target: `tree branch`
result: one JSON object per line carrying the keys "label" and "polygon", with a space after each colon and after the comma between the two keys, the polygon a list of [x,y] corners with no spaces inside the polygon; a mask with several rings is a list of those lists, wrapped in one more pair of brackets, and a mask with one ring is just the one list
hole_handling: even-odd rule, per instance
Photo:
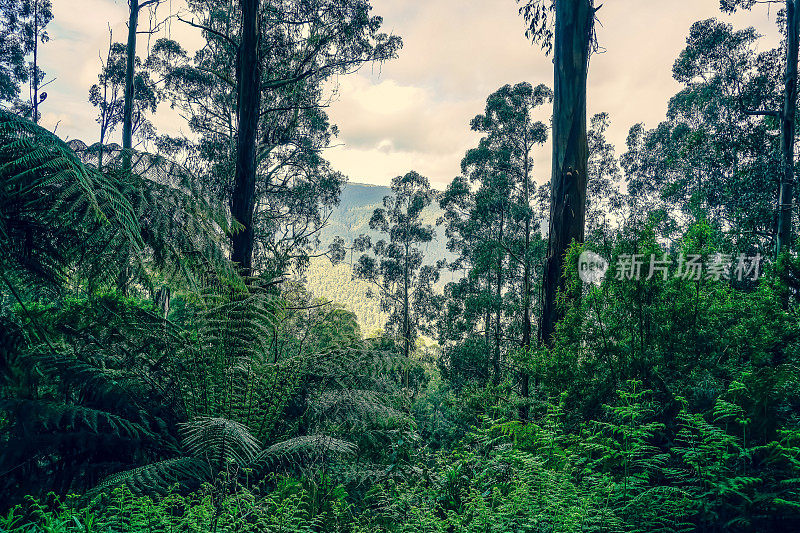
{"label": "tree branch", "polygon": [[139,5],[139,10],[140,10],[150,5],[161,3],[164,0],[146,0],[140,4]]}
{"label": "tree branch", "polygon": [[191,26],[208,32],[224,40],[225,40],[233,46],[238,49],[239,44],[230,37],[214,29],[207,26],[190,21],[182,18],[178,14],[177,19]]}
{"label": "tree branch", "polygon": [[742,109],[743,113],[749,116],[773,116],[777,118],[781,118],[782,114],[779,110],[756,110]]}

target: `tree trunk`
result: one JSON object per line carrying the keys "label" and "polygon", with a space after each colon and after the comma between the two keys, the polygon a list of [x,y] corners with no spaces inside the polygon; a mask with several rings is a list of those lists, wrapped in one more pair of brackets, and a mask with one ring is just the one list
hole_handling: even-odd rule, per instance
{"label": "tree trunk", "polygon": [[778,227],[776,243],[776,255],[785,250],[790,250],[792,245],[792,221],[794,165],[795,123],[797,92],[798,64],[798,35],[800,31],[800,0],[786,0],[787,33],[787,55],[785,71],[784,102],[781,119],[782,171],[779,191],[778,208]]}
{"label": "tree trunk", "polygon": [[586,118],[586,91],[588,66],[594,11],[591,0],[556,1],[556,15],[554,45],[554,88],[553,147],[551,186],[551,203],[548,256],[544,275],[542,324],[539,332],[541,341],[547,346],[551,346],[553,332],[563,313],[556,306],[556,294],[565,287],[562,272],[566,253],[572,241],[583,242],[584,234],[588,157]]}
{"label": "tree trunk", "polygon": [[[140,9],[139,0],[129,0],[129,27],[126,51],[126,66],[123,107],[122,154],[123,169],[131,169],[132,129],[133,102],[134,96],[134,81],[136,50],[136,40],[138,25],[138,17]],[[117,281],[117,288],[123,294],[127,294],[127,288],[130,268],[126,265],[121,268]]]}
{"label": "tree trunk", "polygon": [[[523,309],[522,332],[522,340],[521,345],[524,352],[525,359],[527,359],[530,353],[531,338],[532,334],[531,313],[531,300],[530,296],[531,290],[530,240],[531,224],[531,218],[530,213],[526,216],[525,223],[525,234],[523,278]],[[524,198],[526,206],[530,209],[529,170],[529,162],[528,149],[526,145],[524,176],[525,181],[524,186]],[[521,395],[523,400],[529,398],[529,385],[530,377],[527,371],[523,371],[521,377]],[[529,413],[527,405],[520,406],[520,418],[527,421]]]}
{"label": "tree trunk", "polygon": [[[408,241],[406,239],[405,246],[404,284],[403,330],[404,344],[404,357],[405,361],[408,361],[410,354],[410,341],[411,337],[410,318],[409,287],[410,282],[409,277],[409,250],[410,246]],[[407,238],[409,234],[409,230],[407,226],[405,232]]]}
{"label": "tree trunk", "polygon": [[38,22],[38,0],[34,0],[34,27],[33,66],[33,70],[32,85],[33,89],[32,102],[32,116],[33,122],[38,124],[39,116],[38,108],[39,102],[39,79],[38,56],[39,27]]}
{"label": "tree trunk", "polygon": [[[485,383],[489,382],[490,375],[488,355],[490,353],[492,341],[492,310],[490,306],[486,306],[485,311],[484,325],[485,327],[484,336],[485,352],[487,355],[487,363],[485,375]],[[487,271],[485,281],[485,292],[487,296],[491,295],[492,289],[492,278],[489,271],[488,273]]]}
{"label": "tree trunk", "polygon": [[257,138],[261,91],[261,63],[258,56],[259,0],[240,0],[242,15],[241,41],[239,46],[237,72],[238,93],[237,114],[238,123],[237,132],[237,147],[235,176],[231,206],[231,213],[234,219],[244,227],[232,236],[232,246],[231,259],[240,266],[244,275],[251,274],[254,244],[254,232],[253,221],[255,205],[255,192],[257,163],[256,158]]}
{"label": "tree trunk", "polygon": [[[494,353],[492,362],[494,375],[493,378],[495,384],[499,384],[501,375],[501,329],[502,307],[503,266],[503,255],[500,244],[497,248],[498,257],[497,268],[496,302],[494,332]],[[500,214],[499,243],[502,243],[504,230],[504,212],[501,207]]]}
{"label": "tree trunk", "polygon": [[136,44],[138,24],[139,6],[139,0],[129,0],[129,20],[128,37],[126,51],[126,66],[124,96],[122,141],[122,146],[123,150],[128,151],[132,149],[132,124],[134,89],[134,80],[136,52]]}

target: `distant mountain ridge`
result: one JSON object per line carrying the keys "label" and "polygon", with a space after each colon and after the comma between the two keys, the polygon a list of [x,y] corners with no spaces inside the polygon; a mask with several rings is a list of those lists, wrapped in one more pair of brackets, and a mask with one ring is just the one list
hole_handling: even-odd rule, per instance
{"label": "distant mountain ridge", "polygon": [[[350,263],[357,261],[360,254],[348,252],[344,262],[334,267],[326,257],[314,257],[305,275],[306,286],[316,296],[340,304],[357,315],[362,333],[369,335],[384,326],[387,316],[381,309],[378,298],[368,296],[370,287],[369,282],[353,279]],[[355,238],[368,233],[374,242],[386,236],[369,229],[369,221],[375,209],[383,206],[383,198],[392,194],[391,187],[356,183],[347,183],[343,189],[338,206],[334,208],[326,226],[320,233],[320,250],[326,250],[336,236],[341,236],[349,247]],[[424,221],[434,226],[434,241],[421,246],[425,264],[434,264],[440,259],[453,257],[447,250],[443,227],[435,227],[436,220],[443,213],[435,201],[424,213]],[[452,272],[444,271],[441,275],[439,286],[453,278]]]}
{"label": "distant mountain ridge", "polygon": [[[348,247],[358,235],[366,234],[371,236],[373,242],[386,236],[369,229],[369,221],[375,209],[383,206],[383,197],[392,195],[391,187],[349,182],[344,186],[340,199],[340,203],[333,211],[327,225],[320,233],[321,249],[326,249],[336,236],[342,237]],[[433,264],[440,259],[450,257],[447,251],[443,227],[435,227],[436,221],[442,213],[436,201],[423,212],[423,217],[425,222],[434,226],[434,240],[421,247],[424,254],[424,263]]]}

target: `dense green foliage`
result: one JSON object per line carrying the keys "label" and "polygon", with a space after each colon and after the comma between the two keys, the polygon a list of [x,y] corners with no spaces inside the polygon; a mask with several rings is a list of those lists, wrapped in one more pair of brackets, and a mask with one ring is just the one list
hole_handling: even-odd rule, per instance
{"label": "dense green foliage", "polygon": [[[764,532],[800,530],[800,257],[791,250],[770,261],[775,232],[774,191],[781,182],[774,116],[745,113],[745,109],[775,106],[780,49],[754,54],[757,34],[710,20],[695,23],[673,70],[682,90],[670,101],[666,120],[651,131],[635,125],[620,159],[605,136],[610,118],[602,112],[589,121],[587,242],[571,245],[563,273],[562,314],[551,346],[536,342],[550,192],[532,181],[532,149],[548,139],[548,126],[533,115],[554,96],[546,85],[507,84],[491,94],[471,125],[480,139],[464,156],[460,175],[441,193],[416,171],[394,178],[391,189],[352,185],[336,212],[344,180],[319,153],[336,133],[319,100],[328,71],[344,72],[375,46],[390,58],[400,41],[380,33],[367,1],[274,2],[261,23],[265,62],[274,81],[311,61],[313,76],[264,88],[266,110],[260,124],[256,262],[245,277],[228,258],[230,237],[243,229],[226,206],[235,134],[230,122],[236,93],[221,76],[232,75],[236,11],[223,2],[189,3],[204,25],[205,47],[193,58],[174,41],[160,40],[139,67],[141,84],[159,81],[140,93],[141,117],[164,96],[188,113],[198,142],[160,137],[150,130],[156,154],[103,144],[119,120],[124,50],[114,44],[90,97],[100,113],[101,143],[68,143],[21,115],[0,109],[0,532],[151,531],[380,532]],[[547,46],[553,2],[531,2],[523,10],[537,39]],[[608,272],[596,283],[582,281],[579,258],[587,251],[608,259]],[[0,49],[0,76],[21,61],[17,48]],[[285,26],[319,23],[332,32],[326,39]],[[0,37],[9,30],[9,7],[0,0]],[[348,16],[332,17],[326,9],[343,8]]]}

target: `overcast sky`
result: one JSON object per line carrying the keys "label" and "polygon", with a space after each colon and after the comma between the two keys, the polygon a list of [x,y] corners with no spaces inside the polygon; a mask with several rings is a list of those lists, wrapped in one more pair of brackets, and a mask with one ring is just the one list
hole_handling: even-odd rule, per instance
{"label": "overcast sky", "polygon": [[[469,119],[482,111],[486,96],[504,84],[522,82],[552,84],[552,60],[523,36],[525,27],[514,0],[373,0],[374,13],[384,17],[384,30],[402,36],[404,43],[399,59],[338,79],[338,96],[328,112],[341,133],[327,155],[336,169],[345,173],[354,182],[388,184],[392,177],[413,169],[429,177],[435,186],[442,189],[458,173],[464,152],[477,143],[477,137],[469,131]],[[680,88],[671,76],[671,66],[684,44],[691,23],[712,16],[731,22],[736,27],[755,26],[763,36],[760,49],[772,48],[778,40],[774,6],[769,14],[765,6],[730,17],[718,12],[719,0],[607,0],[598,14],[602,24],[597,34],[604,53],[592,56],[588,90],[589,114],[608,111],[613,124],[608,136],[621,154],[629,127],[640,121],[652,128],[664,117],[668,99]],[[41,61],[48,78],[56,78],[46,89],[49,98],[43,106],[43,124],[63,137],[95,142],[98,136],[94,110],[87,101],[88,89],[95,81],[100,68],[100,54],[107,49],[109,24],[116,42],[126,39],[127,0],[53,0],[54,18],[49,27],[51,41],[42,48]],[[164,103],[154,121],[160,132],[190,134],[186,126]],[[550,178],[550,145],[537,151],[535,176],[540,183]],[[200,45],[199,36],[176,21],[170,30],[189,50]],[[139,54],[146,54],[147,39],[140,38]],[[180,9],[181,0],[171,0],[173,10]],[[160,8],[163,14],[169,11],[169,5]],[[540,117],[547,120],[549,109]]]}

